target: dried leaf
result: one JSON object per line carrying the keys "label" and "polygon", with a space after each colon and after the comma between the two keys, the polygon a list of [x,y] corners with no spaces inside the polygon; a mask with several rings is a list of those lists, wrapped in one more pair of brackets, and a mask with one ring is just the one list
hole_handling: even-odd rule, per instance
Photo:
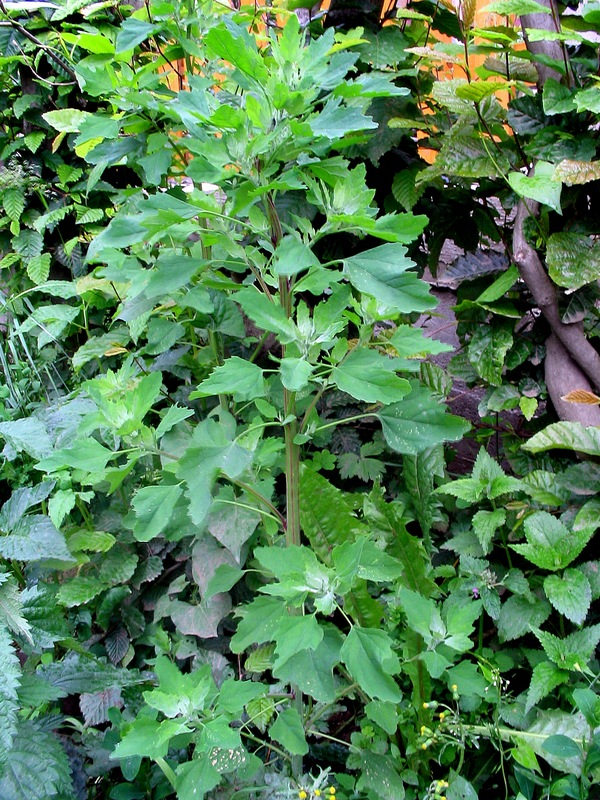
{"label": "dried leaf", "polygon": [[575,403],[592,405],[596,405],[600,404],[600,397],[588,390],[582,389],[577,389],[568,393],[561,398],[562,399],[568,402]]}

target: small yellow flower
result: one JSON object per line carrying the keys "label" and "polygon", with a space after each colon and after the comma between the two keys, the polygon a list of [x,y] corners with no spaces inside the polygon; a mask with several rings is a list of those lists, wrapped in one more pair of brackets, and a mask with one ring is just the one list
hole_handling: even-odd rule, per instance
{"label": "small yellow flower", "polygon": [[453,684],[451,687],[451,688],[453,692],[457,692],[458,691],[458,687],[457,684]]}
{"label": "small yellow flower", "polygon": [[425,725],[422,725],[420,731],[421,735],[425,735],[424,734],[427,729]]}
{"label": "small yellow flower", "polygon": [[334,786],[330,786],[328,790],[331,795],[335,795],[336,792],[336,788]]}
{"label": "small yellow flower", "polygon": [[442,721],[444,720],[446,715],[445,714],[444,712],[440,712],[439,717],[440,721]]}
{"label": "small yellow flower", "polygon": [[423,750],[427,750],[427,745],[428,744],[424,743],[421,745],[421,749]]}
{"label": "small yellow flower", "polygon": [[321,790],[317,788],[317,789],[314,790],[314,794],[316,797],[320,797],[321,795]]}
{"label": "small yellow flower", "polygon": [[429,703],[427,702],[423,702],[423,708],[425,709],[429,708]]}
{"label": "small yellow flower", "polygon": [[301,790],[298,795],[300,799],[301,800],[306,800],[307,796],[307,792],[305,790]]}

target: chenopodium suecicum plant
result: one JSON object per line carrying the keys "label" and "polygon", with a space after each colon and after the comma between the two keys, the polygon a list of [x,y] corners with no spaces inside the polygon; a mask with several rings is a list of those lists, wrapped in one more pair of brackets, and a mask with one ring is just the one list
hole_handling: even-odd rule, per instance
{"label": "chenopodium suecicum plant", "polygon": [[[101,265],[81,290],[120,298],[114,328],[83,344],[74,361],[91,376],[82,386],[95,407],[67,448],[57,449],[37,464],[41,471],[92,486],[98,494],[129,496],[132,510],[123,522],[132,543],[175,542],[191,564],[156,602],[154,635],[156,687],[144,693],[141,710],[110,711],[121,738],[112,753],[132,781],[142,759],[152,759],[181,800],[196,799],[227,782],[234,789],[281,772],[277,792],[321,792],[320,780],[303,777],[302,761],[314,743],[332,738],[326,722],[343,697],[387,713],[403,698],[396,677],[403,669],[394,640],[382,626],[386,608],[378,595],[390,584],[401,582],[419,544],[406,532],[401,504],[388,506],[379,487],[359,496],[342,492],[319,472],[336,464],[327,446],[334,429],[380,423],[387,448],[411,458],[425,450],[440,457],[441,442],[459,440],[469,425],[446,412],[439,399],[416,379],[420,357],[441,347],[410,326],[412,315],[434,308],[435,301],[414,271],[406,247],[420,235],[427,220],[410,214],[380,214],[365,180],[365,167],[345,159],[343,150],[377,127],[367,111],[373,98],[407,94],[390,73],[355,74],[351,38],[337,37],[331,29],[311,42],[293,14],[280,32],[271,31],[260,47],[239,18],[202,19],[202,74],[189,76],[189,88],[178,91],[154,86],[142,93],[113,94],[112,102],[125,110],[117,129],[98,114],[94,127],[108,160],[113,136],[121,154],[147,152],[146,186],[130,192],[123,209],[89,247],[88,263]],[[230,593],[255,597],[234,611],[240,622],[228,646],[238,655],[239,674],[224,679],[206,666],[186,672],[174,662],[168,641],[185,635],[221,643],[222,625],[233,609]],[[399,749],[367,755],[367,746],[337,742],[353,752],[358,789],[391,799],[403,796],[405,760]],[[84,566],[61,590],[64,604],[76,604],[108,588]],[[123,24],[129,48],[160,31],[160,24],[145,28],[135,16]],[[162,131],[161,147],[173,141],[172,162],[164,164],[143,122],[149,112]],[[326,399],[342,395],[356,411],[333,419],[322,415]],[[93,359],[105,355],[124,363],[104,372]],[[92,147],[85,158],[98,164]]]}

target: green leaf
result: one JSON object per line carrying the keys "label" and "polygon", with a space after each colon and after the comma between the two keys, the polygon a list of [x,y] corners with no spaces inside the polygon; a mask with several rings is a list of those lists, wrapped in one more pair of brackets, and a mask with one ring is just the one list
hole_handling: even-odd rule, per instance
{"label": "green leaf", "polygon": [[563,569],[571,563],[581,552],[594,533],[594,528],[585,527],[569,531],[564,524],[547,512],[543,511],[538,511],[526,518],[524,524],[524,528],[527,544],[509,545],[512,549],[524,556],[538,567],[552,571]]}
{"label": "green leaf", "polygon": [[542,746],[545,751],[562,759],[574,757],[579,757],[581,754],[581,746],[565,735],[560,734],[556,734],[545,739]]}
{"label": "green leaf", "polygon": [[562,214],[560,199],[561,191],[561,183],[554,179],[554,165],[544,161],[538,161],[535,168],[535,174],[530,177],[519,172],[508,173],[508,181],[512,189],[521,197],[528,198],[547,205],[558,213]]}
{"label": "green leaf", "polygon": [[339,655],[342,642],[342,637],[336,628],[325,628],[322,640],[314,650],[304,649],[292,655],[286,660],[279,659],[273,667],[273,673],[276,678],[285,682],[297,685],[303,693],[307,694],[319,701],[325,703],[333,702],[336,696],[336,688],[333,675],[333,668],[340,660]]}
{"label": "green leaf", "polygon": [[157,26],[147,22],[132,17],[124,20],[117,34],[115,49],[117,54],[129,51],[144,41],[157,30]]}
{"label": "green leaf", "polygon": [[487,13],[494,13],[503,16],[511,16],[509,15],[521,16],[531,14],[551,14],[551,10],[546,6],[534,0],[495,0],[490,4],[486,5],[481,11]]}
{"label": "green leaf", "polygon": [[241,29],[237,37],[227,28],[223,25],[218,27],[213,27],[204,38],[206,45],[218,56],[244,74],[259,82],[266,82],[268,74],[265,64],[257,51],[254,39],[248,36],[243,37]]}
{"label": "green leaf", "polygon": [[90,576],[78,575],[60,586],[57,594],[57,598],[59,602],[69,608],[83,605],[88,602],[108,588],[107,583],[94,576]]}
{"label": "green leaf", "polygon": [[171,515],[182,493],[182,489],[180,485],[168,486],[144,486],[136,493],[132,501],[132,506],[136,515],[135,524],[133,530],[136,541],[147,542],[161,534],[170,522]]}
{"label": "green leaf", "polygon": [[396,683],[391,676],[399,671],[400,667],[399,659],[392,648],[393,642],[383,630],[353,626],[350,631],[340,651],[340,657],[352,676],[370,697],[393,703],[399,703],[402,695]]}
{"label": "green leaf", "polygon": [[251,603],[240,608],[236,612],[241,618],[236,631],[230,642],[231,652],[240,653],[253,644],[260,644],[270,641],[274,641],[280,623],[287,618],[287,611],[279,599],[268,597],[258,596]]}
{"label": "green leaf", "polygon": [[305,736],[302,721],[297,711],[293,708],[289,708],[279,713],[276,720],[271,726],[269,732],[272,738],[281,744],[293,755],[306,755],[309,749]]}
{"label": "green leaf", "polygon": [[547,657],[560,668],[568,670],[581,671],[587,666],[600,640],[600,624],[596,624],[575,632],[561,639],[547,632],[532,627],[533,632],[541,643]]}
{"label": "green leaf", "polygon": [[473,529],[482,548],[483,554],[486,555],[490,553],[492,549],[492,542],[496,531],[504,525],[506,521],[506,513],[504,509],[496,509],[493,511],[479,510],[472,519]]}
{"label": "green leaf", "polygon": [[373,700],[365,705],[365,712],[368,718],[384,729],[390,736],[394,735],[398,726],[399,716],[397,707],[393,704],[377,700]]}
{"label": "green leaf", "polygon": [[67,548],[64,537],[56,528],[49,517],[41,515],[31,515],[24,517],[14,524],[9,531],[0,536],[0,555],[5,558],[26,561],[42,562],[51,559],[68,562],[75,560]]}
{"label": "green leaf", "polygon": [[591,586],[586,576],[577,569],[571,569],[564,570],[562,577],[555,575],[547,576],[544,581],[544,590],[548,599],[555,609],[577,625],[583,624],[590,608],[592,597]]}
{"label": "green leaf", "polygon": [[573,450],[595,456],[600,456],[600,429],[590,426],[585,426],[578,422],[558,422],[550,425],[532,437],[522,445],[523,449],[535,453],[543,452],[554,448]]}
{"label": "green leaf", "polygon": [[451,771],[449,778],[449,786],[446,792],[446,796],[448,800],[477,800],[477,793],[470,782],[463,777],[453,771]]}
{"label": "green leaf", "polygon": [[285,235],[278,245],[274,253],[273,266],[275,274],[279,276],[292,276],[297,274],[312,267],[320,266],[318,259],[307,245],[299,239],[291,235]]}
{"label": "green leaf", "polygon": [[577,233],[566,232],[552,234],[548,239],[546,258],[550,276],[555,283],[570,290],[578,289],[587,284],[596,281],[600,276],[600,245],[592,237]]}
{"label": "green leaf", "polygon": [[479,375],[487,382],[495,386],[501,386],[506,355],[513,344],[512,326],[508,325],[482,325],[477,327],[471,338],[468,347],[468,354],[469,360]]}
{"label": "green leaf", "polygon": [[2,201],[3,207],[9,219],[19,222],[25,206],[25,196],[23,188],[13,188],[5,189],[2,195]]}
{"label": "green leaf", "polygon": [[176,786],[178,800],[202,800],[205,794],[215,788],[221,781],[221,773],[213,766],[212,759],[215,757],[208,753],[201,753],[190,761],[180,764],[177,768],[176,773],[177,777]]}
{"label": "green leaf", "polygon": [[533,670],[525,708],[526,713],[532,708],[536,707],[541,699],[549,695],[554,689],[570,680],[570,672],[561,669],[554,664],[544,660],[543,662],[536,664]]}
{"label": "green leaf", "polygon": [[430,293],[427,284],[418,278],[416,274],[406,272],[415,265],[406,255],[406,249],[402,244],[388,243],[344,260],[344,271],[352,285],[358,290],[374,297],[380,302],[397,312],[408,313],[415,311],[425,311],[434,307],[437,302]]}
{"label": "green leaf", "polygon": [[41,234],[37,231],[29,229],[23,229],[13,240],[12,244],[15,251],[21,255],[26,262],[41,255],[44,245],[43,238]]}
{"label": "green leaf", "polygon": [[499,637],[501,642],[512,641],[519,638],[529,632],[530,628],[539,626],[548,618],[551,612],[551,607],[549,603],[536,597],[529,598],[524,596],[510,596],[502,605],[497,623]]}
{"label": "green leaf", "polygon": [[182,733],[191,732],[182,719],[167,719],[159,723],[154,719],[147,716],[139,716],[128,727],[122,739],[116,746],[111,754],[111,758],[118,759],[127,758],[133,756],[140,756],[154,759],[163,758],[167,755],[170,739]]}
{"label": "green leaf", "polygon": [[300,338],[300,334],[292,320],[288,319],[282,307],[255,289],[250,287],[242,290],[235,295],[235,299],[249,318],[261,329],[278,335],[282,344],[287,344]]}
{"label": "green leaf", "polygon": [[0,423],[0,434],[16,453],[24,452],[36,459],[43,458],[52,452],[52,442],[45,425],[38,417],[31,416]]}
{"label": "green leaf", "polygon": [[578,688],[573,690],[572,696],[575,703],[580,712],[581,712],[592,729],[596,729],[600,721],[600,698],[592,689],[586,688]]}
{"label": "green leaf", "polygon": [[48,800],[73,797],[73,788],[69,760],[57,737],[41,726],[29,721],[21,721],[18,726],[7,763],[0,779],[0,797],[4,800]]}
{"label": "green leaf", "polygon": [[383,800],[403,800],[405,796],[404,783],[394,767],[394,760],[389,756],[370,751],[366,752],[361,751],[361,773],[356,785],[357,791],[364,792],[368,795]]}
{"label": "green leaf", "polygon": [[275,654],[277,658],[275,668],[279,665],[298,653],[306,649],[315,650],[323,639],[323,629],[318,623],[314,614],[300,616],[291,616],[280,623],[277,633]]}
{"label": "green leaf", "polygon": [[0,687],[0,776],[9,757],[13,740],[17,730],[17,716],[19,708],[17,701],[17,695],[21,673],[19,660],[13,648],[12,639],[5,625],[0,623],[0,668],[2,676],[2,683]]}
{"label": "green leaf", "polygon": [[466,433],[470,426],[464,419],[448,414],[443,406],[436,401],[428,390],[422,387],[415,387],[404,401],[382,409],[375,414],[381,422],[385,439],[389,446],[397,452],[413,455],[444,441],[457,441]]}
{"label": "green leaf", "polygon": [[373,350],[361,349],[355,349],[340,364],[333,369],[332,376],[340,390],[359,400],[369,403],[381,402],[387,404],[397,402],[403,397],[410,392],[411,387],[408,381],[397,376],[395,372],[399,365],[392,359]]}
{"label": "green leaf", "polygon": [[89,112],[83,111],[79,109],[69,108],[59,109],[61,110],[50,111],[42,114],[43,119],[52,127],[57,131],[67,133],[79,132],[81,124],[90,116]]}
{"label": "green leaf", "polygon": [[359,108],[342,105],[340,98],[329,98],[322,111],[308,120],[312,132],[317,136],[323,136],[331,140],[340,139],[346,134],[351,132],[376,129],[378,125],[371,117],[364,115]]}
{"label": "green leaf", "polygon": [[[549,116],[567,113],[575,109],[575,103],[573,94],[570,88],[561,84],[555,79],[550,77],[544,82],[543,89],[542,100],[544,113]],[[556,171],[554,176],[556,180]]]}
{"label": "green leaf", "polygon": [[280,375],[283,386],[290,391],[295,392],[300,391],[306,387],[314,371],[315,367],[303,358],[285,357],[280,360]]}
{"label": "green leaf", "polygon": [[246,401],[265,396],[265,388],[263,370],[251,361],[235,356],[231,356],[221,365],[216,367],[208,378],[201,382],[195,391],[190,394],[189,399],[192,400],[201,397],[223,394],[232,394],[234,401]]}

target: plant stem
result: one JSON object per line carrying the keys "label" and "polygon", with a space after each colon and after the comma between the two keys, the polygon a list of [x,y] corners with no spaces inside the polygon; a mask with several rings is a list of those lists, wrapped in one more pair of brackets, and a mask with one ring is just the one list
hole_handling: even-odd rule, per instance
{"label": "plant stem", "polygon": [[176,790],[176,780],[177,782],[176,774],[163,757],[157,757],[154,759],[156,763],[162,771],[172,787]]}

